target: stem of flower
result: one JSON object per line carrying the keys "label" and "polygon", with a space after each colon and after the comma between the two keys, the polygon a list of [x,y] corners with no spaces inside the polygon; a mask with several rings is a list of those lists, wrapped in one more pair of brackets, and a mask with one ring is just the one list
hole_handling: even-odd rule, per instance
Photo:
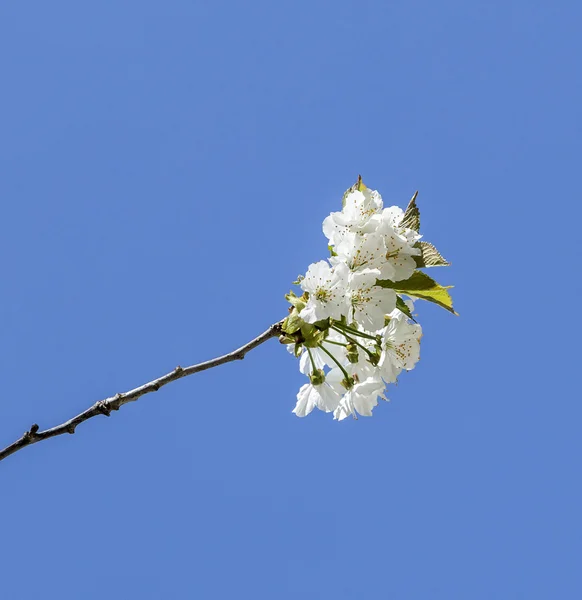
{"label": "stem of flower", "polygon": [[367,355],[371,358],[375,355],[367,348],[355,339],[351,338],[345,333],[343,335],[345,336],[348,341],[356,345],[360,348],[365,351]]}
{"label": "stem of flower", "polygon": [[307,349],[312,367],[313,372],[315,372],[316,371],[316,367],[315,362],[312,355],[311,350],[308,346]]}
{"label": "stem of flower", "polygon": [[336,364],[340,369],[344,375],[346,381],[350,381],[351,378],[345,369],[335,357],[321,344],[319,344],[319,346]]}
{"label": "stem of flower", "polygon": [[345,332],[349,332],[352,336],[353,335],[373,340],[375,341],[376,337],[359,331],[352,328],[346,325],[341,324],[334,321],[332,328],[345,336]]}

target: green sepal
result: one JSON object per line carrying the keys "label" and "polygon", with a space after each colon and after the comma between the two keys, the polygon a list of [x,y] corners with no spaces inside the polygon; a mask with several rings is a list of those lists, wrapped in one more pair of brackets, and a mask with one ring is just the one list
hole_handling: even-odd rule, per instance
{"label": "green sepal", "polygon": [[317,329],[324,330],[328,330],[330,326],[330,319],[328,316],[328,318],[318,321],[313,324]]}
{"label": "green sepal", "polygon": [[374,350],[369,350],[369,353],[367,358],[370,363],[374,366],[378,365],[381,357],[382,351],[380,346],[374,346]]}
{"label": "green sepal", "polygon": [[301,332],[304,342],[303,340],[304,345],[308,348],[314,348],[319,346],[323,342],[325,338],[328,334],[327,330],[319,330],[312,324],[307,323],[303,323],[301,327]]}
{"label": "green sepal", "polygon": [[351,389],[354,385],[355,381],[353,377],[349,377],[349,379],[344,378],[341,382],[341,385],[347,390]]}
{"label": "green sepal", "polygon": [[320,385],[325,382],[325,375],[324,371],[320,369],[316,369],[309,375],[310,383],[313,385]]}
{"label": "green sepal", "polygon": [[359,354],[357,345],[353,343],[349,343],[346,347],[347,357],[348,361],[353,364],[357,363],[359,359]]}
{"label": "green sepal", "polygon": [[319,346],[324,340],[326,336],[326,331],[321,331],[314,329],[315,333],[309,336],[310,337],[305,337],[304,345],[309,348],[314,348]]}

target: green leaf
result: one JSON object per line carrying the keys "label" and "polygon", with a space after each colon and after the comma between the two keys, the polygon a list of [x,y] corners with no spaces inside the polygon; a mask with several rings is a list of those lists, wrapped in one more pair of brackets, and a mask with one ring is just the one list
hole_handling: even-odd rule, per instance
{"label": "green leaf", "polygon": [[396,304],[396,308],[400,310],[402,312],[409,318],[416,322],[409,308],[404,301],[400,296],[397,296]]}
{"label": "green leaf", "polygon": [[435,281],[423,272],[419,271],[415,271],[409,279],[403,281],[393,282],[389,280],[378,280],[376,285],[386,288],[394,289],[396,292],[405,294],[414,297],[426,300],[434,303],[457,315],[453,308],[452,299],[447,290],[453,286],[442,286]]}
{"label": "green leaf", "polygon": [[318,329],[321,330],[328,330],[330,326],[330,319],[328,316],[328,318],[318,321],[312,324]]}
{"label": "green leaf", "polygon": [[414,256],[415,261],[418,268],[441,266],[449,266],[451,263],[444,258],[433,245],[428,242],[420,241],[413,246],[421,250],[421,255]]}
{"label": "green leaf", "polygon": [[297,297],[292,290],[290,293],[285,295],[286,300],[294,307],[298,310],[296,311],[299,312],[304,308],[306,303],[306,299],[302,296],[303,297]]}
{"label": "green leaf", "polygon": [[297,312],[295,308],[292,313],[283,321],[282,326],[282,330],[288,334],[292,334],[300,330],[304,323]]}
{"label": "green leaf", "polygon": [[419,191],[416,191],[410,201],[406,209],[402,220],[400,223],[401,226],[411,229],[417,232],[420,230],[420,212],[416,204],[416,199]]}

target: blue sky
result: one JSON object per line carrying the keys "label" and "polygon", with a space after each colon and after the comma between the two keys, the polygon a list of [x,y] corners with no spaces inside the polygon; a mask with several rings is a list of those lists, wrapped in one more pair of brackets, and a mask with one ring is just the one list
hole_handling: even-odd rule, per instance
{"label": "blue sky", "polygon": [[300,421],[291,413],[302,378],[293,360],[275,340],[260,347],[242,361],[187,378],[116,413],[84,424],[76,432],[21,451],[0,464],[2,523],[0,590],[4,598],[102,598],[459,599],[578,598],[582,593],[581,405],[577,378],[580,334],[578,221],[582,89],[579,3],[529,1],[194,2],[21,0],[0,6],[0,170],[2,276],[0,446],[10,443],[34,422],[45,428],[60,423],[100,399],[134,387],[168,371],[235,349],[284,315],[290,282],[327,253],[320,223],[359,174],[391,204],[404,205],[418,188],[423,232],[454,265],[431,273],[453,288],[458,318],[426,303],[416,305],[424,331],[421,362],[388,392],[392,402],[376,408],[374,418],[338,423],[320,412]]}

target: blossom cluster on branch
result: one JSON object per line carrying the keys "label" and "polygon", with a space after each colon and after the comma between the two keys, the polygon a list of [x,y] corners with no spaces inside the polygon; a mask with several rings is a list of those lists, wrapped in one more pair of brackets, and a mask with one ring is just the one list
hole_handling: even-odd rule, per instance
{"label": "blossom cluster on branch", "polygon": [[300,276],[296,282],[303,291],[301,297],[292,292],[285,296],[291,305],[288,317],[283,321],[280,340],[299,361],[300,371],[310,379],[299,391],[293,412],[298,416],[305,416],[315,408],[333,413],[334,419],[342,420],[348,416],[370,416],[379,399],[386,399],[384,393],[386,384],[395,383],[402,372],[413,369],[420,356],[421,327],[413,316],[413,298],[419,298],[433,302],[455,314],[448,291],[418,268],[449,265],[432,244],[420,240],[420,215],[414,194],[405,211],[395,206],[384,208],[379,192],[367,188],[360,179],[344,194],[342,211],[330,213],[323,223],[323,231],[329,241],[330,258],[310,265],[305,276]]}

